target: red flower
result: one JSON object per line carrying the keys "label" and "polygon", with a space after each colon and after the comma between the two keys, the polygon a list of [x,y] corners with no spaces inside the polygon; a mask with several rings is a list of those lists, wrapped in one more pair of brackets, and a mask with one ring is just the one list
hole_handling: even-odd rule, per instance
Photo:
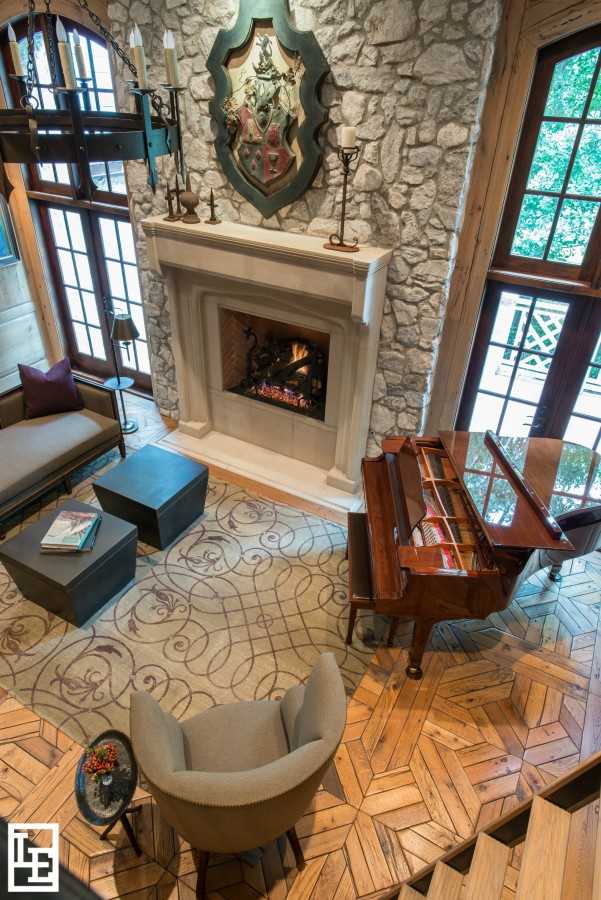
{"label": "red flower", "polygon": [[98,780],[104,775],[108,774],[118,767],[118,751],[116,745],[111,742],[105,742],[87,750],[86,757],[83,766],[83,770],[85,774]]}

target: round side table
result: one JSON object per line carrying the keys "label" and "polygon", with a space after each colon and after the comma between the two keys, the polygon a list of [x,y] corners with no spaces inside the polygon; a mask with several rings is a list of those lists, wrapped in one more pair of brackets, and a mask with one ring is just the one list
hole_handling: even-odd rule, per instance
{"label": "round side table", "polygon": [[129,434],[138,431],[138,424],[133,420],[128,420],[122,391],[130,389],[135,383],[133,378],[123,376],[118,377],[113,377],[109,378],[104,381],[104,386],[109,389],[118,393],[120,398],[123,416],[123,420],[121,424],[121,429],[124,434]]}
{"label": "round side table", "polygon": [[110,742],[116,746],[118,763],[112,774],[112,783],[107,787],[85,773],[84,766],[87,756],[87,750],[81,757],[77,767],[75,779],[75,794],[79,809],[83,817],[92,824],[106,826],[100,837],[105,839],[118,821],[122,822],[125,831],[134,850],[139,857],[142,853],[127,814],[133,814],[139,811],[140,807],[129,807],[138,782],[138,769],[129,738],[122,732],[115,730],[107,730],[101,734],[90,744],[88,750]]}

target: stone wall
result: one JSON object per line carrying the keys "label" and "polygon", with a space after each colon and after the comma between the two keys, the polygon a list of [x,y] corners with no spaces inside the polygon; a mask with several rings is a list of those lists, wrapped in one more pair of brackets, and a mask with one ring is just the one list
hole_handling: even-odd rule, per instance
{"label": "stone wall", "polygon": [[[155,84],[162,81],[162,31],[167,26],[178,34],[182,79],[190,86],[185,98],[185,149],[194,187],[204,196],[212,186],[218,197],[221,218],[293,231],[329,235],[335,228],[341,200],[341,175],[335,152],[337,127],[342,123],[356,125],[361,151],[352,180],[348,215],[349,231],[363,243],[394,247],[382,330],[371,423],[371,450],[386,433],[418,431],[425,417],[464,200],[499,17],[500,0],[310,0],[291,0],[291,14],[298,27],[313,30],[332,68],[321,97],[329,110],[330,122],[322,135],[325,162],[312,188],[300,200],[266,220],[228,185],[215,158],[208,102],[212,95],[212,81],[206,70],[206,58],[219,27],[229,27],[236,18],[237,0],[112,0],[108,11],[116,36],[124,42],[133,21],[141,26]],[[156,398],[162,410],[177,416],[174,364],[170,346],[170,326],[162,284],[149,271],[142,237],[139,247]],[[129,165],[128,176],[135,220],[165,209],[163,197],[149,195],[144,167],[137,163]]]}

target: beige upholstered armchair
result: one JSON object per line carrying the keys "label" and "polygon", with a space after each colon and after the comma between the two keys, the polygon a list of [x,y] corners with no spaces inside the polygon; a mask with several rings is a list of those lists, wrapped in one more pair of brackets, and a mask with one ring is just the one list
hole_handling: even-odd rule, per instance
{"label": "beige upholstered armchair", "polygon": [[287,833],[299,868],[305,864],[294,826],[307,809],[339,745],[346,720],[346,696],[334,654],[323,653],[305,685],[294,686],[280,701],[257,701],[214,707],[181,723],[164,711],[148,693],[133,693],[131,700],[131,738],[137,761],[166,820],[198,851],[197,897],[204,897],[209,853],[237,853],[256,848]]}

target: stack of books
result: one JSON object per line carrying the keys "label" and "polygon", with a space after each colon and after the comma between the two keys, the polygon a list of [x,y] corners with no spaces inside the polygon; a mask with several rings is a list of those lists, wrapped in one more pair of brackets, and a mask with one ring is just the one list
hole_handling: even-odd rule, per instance
{"label": "stack of books", "polygon": [[85,512],[65,510],[59,513],[42,539],[40,543],[41,552],[48,553],[75,553],[91,551],[94,545],[101,518],[101,512]]}

